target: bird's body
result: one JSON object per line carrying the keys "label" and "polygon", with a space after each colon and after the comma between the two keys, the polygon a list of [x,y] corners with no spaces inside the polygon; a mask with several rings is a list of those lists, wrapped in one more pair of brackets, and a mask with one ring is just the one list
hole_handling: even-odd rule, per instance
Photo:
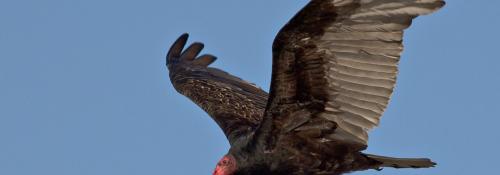
{"label": "bird's body", "polygon": [[196,42],[183,51],[188,38],[187,34],[180,37],[171,48],[167,56],[167,64],[170,71],[170,78],[176,90],[189,98],[207,112],[223,130],[231,145],[229,152],[218,164],[213,175],[265,174],[318,175],[322,174],[337,175],[348,172],[385,167],[404,168],[418,168],[431,167],[435,165],[430,159],[406,159],[386,157],[367,154],[360,152],[367,148],[368,131],[378,125],[383,112],[387,106],[395,84],[402,44],[403,30],[409,27],[415,17],[434,12],[444,5],[443,0],[313,0],[296,15],[278,34],[273,45],[273,69],[271,89],[269,94],[252,84],[218,69],[206,67],[217,59],[211,55],[198,56],[204,45]]}

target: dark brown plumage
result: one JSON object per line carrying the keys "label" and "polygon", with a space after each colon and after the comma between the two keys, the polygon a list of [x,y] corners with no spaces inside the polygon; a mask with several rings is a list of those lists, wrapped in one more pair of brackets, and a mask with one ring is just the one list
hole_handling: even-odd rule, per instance
{"label": "dark brown plumage", "polygon": [[441,0],[313,0],[296,15],[278,34],[273,45],[273,68],[271,89],[269,94],[252,84],[218,69],[208,67],[216,58],[210,54],[197,57],[204,45],[196,42],[183,51],[188,38],[187,34],[182,35],[171,48],[167,56],[167,64],[172,82],[176,90],[189,98],[206,111],[223,130],[231,145],[229,152],[218,165],[214,174],[329,174],[334,175],[355,171],[385,167],[404,168],[420,168],[431,167],[436,165],[428,159],[404,159],[379,156],[361,153],[367,146],[369,130],[377,126],[381,116],[387,106],[395,85],[399,59],[403,48],[402,44],[403,30],[409,27],[414,17],[431,13],[441,8],[445,3]]}

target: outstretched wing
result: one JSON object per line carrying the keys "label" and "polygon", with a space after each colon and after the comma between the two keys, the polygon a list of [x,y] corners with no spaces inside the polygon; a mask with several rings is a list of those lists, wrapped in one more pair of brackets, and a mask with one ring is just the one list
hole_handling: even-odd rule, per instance
{"label": "outstretched wing", "polygon": [[266,117],[271,117],[277,127],[289,131],[297,132],[310,138],[314,138],[319,142],[327,142],[332,141],[355,145],[360,149],[366,148],[368,137],[368,131],[378,125],[382,114],[387,106],[395,85],[399,59],[403,48],[402,42],[403,30],[410,26],[412,19],[420,15],[428,14],[441,8],[445,3],[441,0],[313,0],[296,15],[279,33],[273,44],[273,72],[269,103],[266,110]]}
{"label": "outstretched wing", "polygon": [[194,43],[183,51],[184,46],[188,38],[188,34],[183,34],[171,47],[167,56],[167,66],[169,70],[170,79],[176,90],[190,99],[207,112],[216,122],[221,127],[231,144],[235,142],[239,136],[253,130],[261,121],[267,100],[268,94],[256,86],[216,68],[206,67],[215,61],[217,57],[210,55],[197,56],[205,46],[201,43]]}

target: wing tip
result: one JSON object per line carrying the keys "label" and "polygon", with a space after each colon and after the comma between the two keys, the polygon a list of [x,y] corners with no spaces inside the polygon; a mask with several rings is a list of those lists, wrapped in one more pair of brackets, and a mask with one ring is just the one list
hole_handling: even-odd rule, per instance
{"label": "wing tip", "polygon": [[182,51],[184,48],[186,44],[189,37],[189,34],[187,33],[183,33],[177,38],[171,46],[166,56],[166,65],[168,65],[176,61],[181,55]]}
{"label": "wing tip", "polygon": [[201,56],[200,56],[196,59],[193,61],[193,65],[194,64],[206,67],[208,66],[217,60],[217,57],[209,54],[205,54]]}
{"label": "wing tip", "polygon": [[194,65],[202,66],[206,67],[214,62],[218,58],[209,54],[205,54],[198,57],[198,55],[204,47],[204,43],[200,42],[194,42],[186,49],[184,49],[185,46],[189,37],[189,33],[183,33],[177,38],[170,48],[167,54],[166,61],[166,65],[168,66],[178,62],[188,62]]}
{"label": "wing tip", "polygon": [[432,3],[432,7],[429,8],[431,8],[430,11],[420,14],[422,15],[428,15],[433,13],[443,8],[446,4],[447,3],[443,0],[435,0],[434,2],[430,2]]}
{"label": "wing tip", "polygon": [[436,9],[434,10],[438,10],[444,7],[447,3],[443,0],[439,0],[435,3],[437,3]]}

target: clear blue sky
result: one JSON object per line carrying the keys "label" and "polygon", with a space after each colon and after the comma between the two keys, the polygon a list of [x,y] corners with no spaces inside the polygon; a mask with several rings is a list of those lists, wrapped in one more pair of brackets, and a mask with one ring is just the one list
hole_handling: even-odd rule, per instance
{"label": "clear blue sky", "polygon": [[[210,174],[217,161],[228,150],[228,144],[220,130],[202,110],[174,90],[169,81],[164,63],[164,56],[168,47],[183,32],[191,33],[191,41],[204,41],[208,52],[220,57],[214,65],[268,89],[271,69],[271,44],[275,34],[307,1],[303,0],[271,0],[245,1],[223,0],[212,1],[204,0],[43,0],[0,0],[0,175],[195,175]],[[434,15],[418,18],[405,37],[406,50],[403,56],[397,89],[380,127],[371,133],[370,146],[367,152],[395,156],[429,156],[439,163],[438,168],[422,170],[400,170],[370,171],[353,174],[358,175],[390,174],[395,175],[450,175],[497,174],[500,140],[500,135],[497,129],[500,122],[500,62],[499,58],[500,0],[448,0],[448,6]]]}

